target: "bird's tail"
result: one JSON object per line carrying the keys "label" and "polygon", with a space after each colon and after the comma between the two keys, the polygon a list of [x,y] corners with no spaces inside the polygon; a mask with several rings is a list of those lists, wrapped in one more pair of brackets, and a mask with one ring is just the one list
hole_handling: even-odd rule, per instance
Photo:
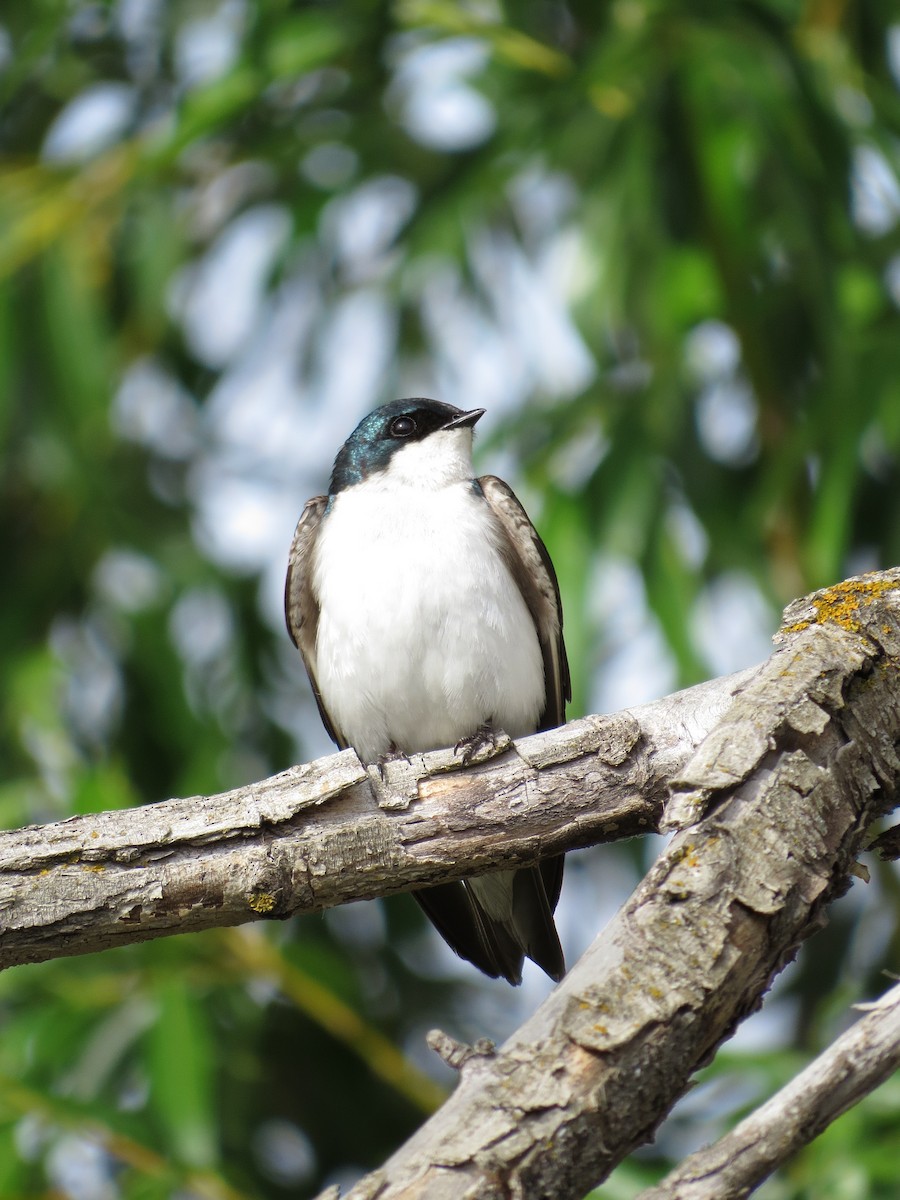
{"label": "bird's tail", "polygon": [[523,963],[526,956],[536,963],[554,980],[560,980],[565,972],[565,963],[553,917],[562,881],[563,859],[561,855],[543,861],[537,866],[501,872],[456,883],[439,885],[413,893],[417,901],[443,938],[455,952],[491,977],[501,977],[515,985],[520,983]]}

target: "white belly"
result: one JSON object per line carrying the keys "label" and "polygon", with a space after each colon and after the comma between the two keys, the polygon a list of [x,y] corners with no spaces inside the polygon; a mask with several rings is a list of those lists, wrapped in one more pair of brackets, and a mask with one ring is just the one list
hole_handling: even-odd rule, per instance
{"label": "white belly", "polygon": [[315,670],[324,705],[338,729],[366,762],[395,748],[407,752],[451,746],[489,720],[514,737],[535,731],[546,696],[542,658],[532,618],[510,573],[484,531],[490,527],[483,501],[466,481],[434,490],[404,489],[400,492],[364,485],[339,493],[324,521],[317,546],[314,585],[320,604]]}

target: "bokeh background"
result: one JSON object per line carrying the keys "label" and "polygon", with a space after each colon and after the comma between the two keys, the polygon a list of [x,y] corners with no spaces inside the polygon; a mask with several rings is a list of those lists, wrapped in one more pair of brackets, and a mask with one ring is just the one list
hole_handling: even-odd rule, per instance
{"label": "bokeh background", "polygon": [[[764,658],[785,601],[850,574],[900,561],[900,11],[895,0],[551,0],[441,2],[234,0],[9,0],[0,7],[0,578],[0,822],[7,827],[234,787],[330,750],[280,612],[286,553],[303,500],[325,487],[334,452],[360,417],[381,401],[422,393],[489,412],[479,427],[478,464],[512,482],[549,545],[561,579],[575,688],[572,713],[613,710]],[[8,971],[0,978],[0,1198],[300,1198],[376,1165],[438,1102],[451,1080],[423,1040],[435,1024],[462,1038],[503,1037],[539,1004],[549,985],[535,969],[516,992],[454,959],[404,896],[282,925],[261,924]],[[849,1003],[884,990],[883,969],[900,970],[900,877],[874,862],[871,883],[855,887],[648,1149],[620,1169],[597,1195],[619,1200],[769,1093],[846,1024]],[[900,1082],[896,1079],[839,1123],[760,1193],[770,1199],[896,1196]],[[571,961],[628,894],[659,848],[649,840],[572,855],[558,920]]]}

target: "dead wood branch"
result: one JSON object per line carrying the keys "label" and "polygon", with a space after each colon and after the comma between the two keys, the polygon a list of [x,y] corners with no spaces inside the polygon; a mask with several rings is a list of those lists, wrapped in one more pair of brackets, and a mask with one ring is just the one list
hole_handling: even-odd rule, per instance
{"label": "dead wood branch", "polygon": [[336,754],[229,793],[166,801],[135,809],[88,815],[0,834],[0,967],[97,950],[163,935],[293,915],[476,874],[552,852],[643,833],[656,827],[672,774],[679,770],[733,699],[746,671],[610,717],[591,717],[513,744],[506,738],[494,754],[464,769],[452,751],[440,751],[389,764],[383,780],[375,768],[365,769],[352,750]]}
{"label": "dead wood branch", "polygon": [[443,1107],[377,1171],[349,1192],[351,1198],[457,1200],[580,1198],[634,1148],[646,1140],[717,1046],[760,1001],[774,975],[823,919],[824,904],[844,892],[870,820],[893,805],[900,773],[900,570],[848,581],[789,607],[779,649],[752,677],[673,782],[672,823],[700,822],[679,832],[629,901],[533,1017],[494,1053],[464,1060],[458,1088]]}

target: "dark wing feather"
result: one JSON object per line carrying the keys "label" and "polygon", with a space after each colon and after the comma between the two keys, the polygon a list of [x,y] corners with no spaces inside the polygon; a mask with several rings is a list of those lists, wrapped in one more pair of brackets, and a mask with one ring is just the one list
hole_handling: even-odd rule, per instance
{"label": "dark wing feather", "polygon": [[[512,489],[496,476],[484,476],[477,481],[498,525],[504,558],[522,594],[534,622],[543,658],[546,693],[544,709],[539,719],[538,730],[553,728],[565,722],[565,705],[571,698],[571,682],[563,635],[563,615],[557,576],[546,547]],[[541,861],[537,867],[517,872],[515,883],[515,895],[518,923],[528,927],[526,951],[553,978],[560,979],[565,969],[552,917],[558,901],[562,882],[564,856],[558,855]]]}
{"label": "dark wing feather", "polygon": [[316,541],[328,502],[328,496],[317,496],[307,502],[299,519],[291,546],[285,589],[285,614],[287,627],[290,637],[299,650],[306,668],[322,721],[330,737],[341,748],[346,748],[347,743],[335,726],[324,707],[315,674],[316,642],[319,614],[319,605],[312,585]]}
{"label": "dark wing feather", "polygon": [[561,854],[541,860],[538,865],[551,913],[554,912],[558,903],[561,891],[563,877],[564,855]]}
{"label": "dark wing feather", "polygon": [[[513,883],[513,901],[514,923],[519,943],[523,946],[528,957],[537,964],[555,981],[560,981],[565,973],[564,958],[553,916],[561,885],[564,860],[564,855],[557,855],[552,858],[543,860],[536,867],[522,868],[515,872]],[[554,876],[555,894],[551,895],[546,881],[548,873]]]}
{"label": "dark wing feather", "polygon": [[501,539],[501,551],[533,618],[543,656],[546,693],[545,705],[537,730],[551,729],[565,722],[565,703],[571,699],[571,684],[562,628],[562,610],[558,583],[553,565],[545,546],[516,496],[506,483],[494,476],[483,476],[477,482],[496,520]]}

